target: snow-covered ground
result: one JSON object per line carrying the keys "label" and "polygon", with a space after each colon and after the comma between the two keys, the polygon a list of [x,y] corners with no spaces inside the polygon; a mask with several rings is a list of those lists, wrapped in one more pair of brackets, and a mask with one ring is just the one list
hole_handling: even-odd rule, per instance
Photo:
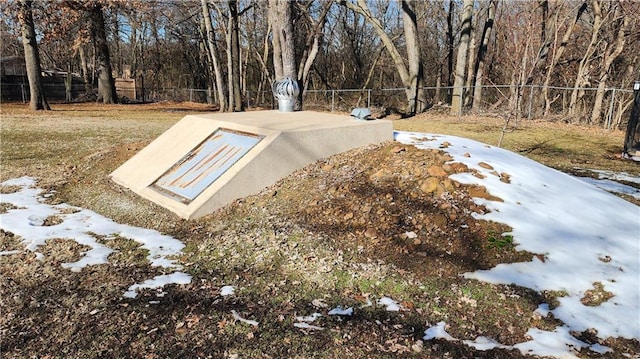
{"label": "snow-covered ground", "polygon": [[[492,195],[501,198],[504,202],[476,199],[491,211],[479,218],[505,223],[513,229],[511,234],[518,249],[540,254],[544,260],[534,257],[533,262],[504,264],[489,270],[466,273],[466,277],[493,283],[514,284],[540,291],[546,290],[562,292],[558,306],[552,310],[544,303],[536,311],[540,316],[552,315],[564,324],[550,332],[531,327],[528,333],[531,340],[511,346],[502,345],[491,338],[481,337],[461,341],[482,351],[496,347],[516,349],[529,354],[560,357],[572,356],[575,348],[587,348],[599,354],[611,350],[600,345],[590,345],[574,338],[570,333],[594,328],[600,338],[617,337],[640,339],[640,208],[582,180],[548,168],[538,163],[508,151],[463,138],[419,133],[396,132],[395,140],[422,148],[439,148],[451,154],[455,161],[464,163],[484,176],[477,176],[467,173],[451,176],[458,182],[485,186]],[[26,248],[41,259],[39,249],[48,239],[59,238],[72,239],[90,248],[78,262],[62,264],[67,268],[77,271],[88,265],[106,263],[113,250],[99,243],[95,235],[112,238],[116,235],[138,241],[148,250],[151,265],[164,267],[173,272],[131,285],[122,296],[134,299],[139,289],[161,287],[169,283],[186,284],[192,279],[170,257],[180,253],[183,243],[155,231],[116,223],[91,211],[63,204],[50,206],[42,201],[47,194],[36,187],[34,178],[24,177],[1,183],[5,186],[19,186],[18,192],[1,195],[0,202],[12,204],[15,208],[0,215],[0,228],[21,237]],[[587,292],[600,286],[614,296],[599,305],[587,306],[580,302]],[[446,332],[446,322],[425,330],[425,340],[440,338],[458,341]],[[321,313],[298,317],[294,325],[302,329],[320,330],[323,328],[311,324]],[[402,309],[392,298],[382,298],[377,302],[391,311]],[[338,307],[328,311],[328,315],[351,315],[354,309]],[[56,216],[63,221],[56,225],[43,225],[49,216]],[[244,319],[234,312],[234,319],[259,327],[259,322]],[[234,295],[234,287],[227,285],[222,288],[221,295]],[[499,181],[502,173],[509,174],[510,183]],[[625,181],[634,182],[640,179],[628,176]],[[6,251],[0,255],[12,255],[17,251]]]}
{"label": "snow-covered ground", "polygon": [[588,177],[576,177],[579,179],[611,193],[624,194],[631,196],[637,199],[640,199],[640,189],[630,186],[621,183],[614,180],[608,179],[596,179]]}
{"label": "snow-covered ground", "polygon": [[[462,183],[483,185],[494,196],[501,198],[504,202],[475,199],[479,203],[484,205],[491,211],[477,217],[507,224],[513,229],[511,233],[518,249],[544,255],[544,261],[535,256],[533,262],[502,264],[492,269],[467,273],[465,277],[493,283],[514,284],[540,291],[546,290],[562,292],[567,295],[559,298],[560,305],[550,311],[545,305],[537,310],[553,315],[565,324],[550,332],[532,328],[528,334],[533,340],[512,346],[526,353],[555,356],[570,355],[574,347],[590,347],[570,336],[569,331],[581,332],[593,327],[600,338],[617,337],[640,339],[640,208],[584,181],[549,168],[512,152],[467,139],[451,136],[399,132],[394,135],[397,141],[423,148],[440,148],[452,155],[454,161],[461,162],[484,176],[475,176],[469,173],[455,174],[452,178]],[[614,296],[597,306],[587,306],[580,301],[588,291],[596,289],[597,283]],[[475,342],[467,344],[484,348],[501,345],[479,337]],[[599,345],[589,348],[597,353],[609,350]],[[510,183],[499,181],[502,173],[509,174]],[[435,329],[427,332],[427,337],[440,331]],[[494,168],[489,170],[482,162]]]}
{"label": "snow-covered ground", "polygon": [[[0,203],[11,203],[16,208],[0,215],[0,228],[21,237],[26,249],[35,253],[37,259],[41,259],[43,255],[39,251],[39,247],[45,245],[46,241],[52,239],[69,239],[91,248],[84,252],[80,260],[72,263],[65,263],[61,265],[73,271],[78,271],[87,266],[108,263],[108,256],[115,251],[97,241],[101,237],[107,241],[118,236],[139,242],[149,253],[147,258],[152,266],[162,267],[174,273],[157,276],[140,283],[133,283],[122,296],[129,298],[135,298],[139,289],[161,287],[169,283],[184,284],[190,283],[191,278],[188,274],[177,271],[181,268],[171,257],[180,253],[185,244],[170,236],[164,235],[156,231],[117,223],[92,211],[64,204],[52,205],[43,202],[43,198],[52,196],[35,187],[35,179],[28,176],[3,182],[2,186],[18,186],[20,191],[0,194]],[[47,226],[46,220],[54,217],[62,223]],[[0,256],[12,254],[16,251],[0,252]]]}

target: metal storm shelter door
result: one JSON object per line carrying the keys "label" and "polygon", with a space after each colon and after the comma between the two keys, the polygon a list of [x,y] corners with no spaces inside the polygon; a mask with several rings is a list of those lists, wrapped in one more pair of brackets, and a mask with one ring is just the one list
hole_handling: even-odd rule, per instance
{"label": "metal storm shelter door", "polygon": [[264,136],[221,128],[212,134],[159,177],[152,185],[155,190],[163,194],[185,203],[189,203],[213,183],[241,158],[251,150]]}

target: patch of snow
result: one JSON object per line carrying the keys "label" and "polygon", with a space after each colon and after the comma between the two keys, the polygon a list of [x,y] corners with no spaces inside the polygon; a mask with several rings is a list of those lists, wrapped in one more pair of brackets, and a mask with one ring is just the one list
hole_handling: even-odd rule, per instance
{"label": "patch of snow", "polygon": [[301,322],[306,322],[308,323],[313,322],[317,319],[323,316],[322,315],[321,313],[315,312],[308,316],[298,316],[296,317],[296,321]]}
{"label": "patch of snow", "polygon": [[410,232],[405,232],[404,235],[407,239],[413,239],[417,238],[417,234],[414,232],[412,231],[408,231]]}
{"label": "patch of snow", "polygon": [[402,306],[394,300],[390,298],[386,297],[381,297],[383,298],[379,299],[378,304],[385,306],[387,311],[400,311],[402,308]]}
{"label": "patch of snow", "polygon": [[640,189],[627,185],[608,179],[596,179],[588,177],[575,177],[580,180],[595,186],[608,192],[620,194],[625,194],[633,197],[640,200]]}
{"label": "patch of snow", "polygon": [[327,314],[330,315],[348,316],[352,316],[354,312],[353,308],[351,307],[345,308],[341,308],[343,307],[339,306],[335,308],[330,310]]}
{"label": "patch of snow", "polygon": [[[152,266],[176,269],[182,268],[171,258],[180,253],[184,245],[179,240],[152,230],[117,223],[92,211],[63,204],[51,205],[43,202],[43,190],[36,187],[36,179],[29,177],[23,177],[2,182],[2,186],[16,186],[20,189],[13,193],[2,194],[2,202],[9,203],[16,207],[0,215],[0,228],[20,237],[25,248],[34,253],[39,260],[43,259],[43,254],[39,251],[39,247],[45,245],[48,240],[58,238],[72,240],[89,248],[77,262],[63,263],[62,267],[75,271],[80,271],[87,266],[108,263],[108,257],[114,250],[98,242],[98,236],[107,241],[118,236],[136,241],[149,253],[147,258]],[[184,273],[177,272],[149,279],[141,284],[133,284],[123,296],[134,299],[139,288],[154,288],[172,283],[185,284],[190,283],[191,277]],[[53,216],[60,219],[61,223],[45,226],[46,219]]]}
{"label": "patch of snow", "polygon": [[191,281],[191,276],[187,274],[180,272],[176,272],[164,275],[160,275],[153,278],[147,280],[140,284],[135,284],[129,287],[128,291],[123,294],[123,297],[128,298],[135,298],[139,290],[147,288],[151,289],[164,287],[165,285],[172,284],[189,284]]}
{"label": "patch of snow", "polygon": [[533,312],[538,314],[543,318],[548,316],[549,312],[550,314],[551,312],[549,305],[550,304],[545,303],[541,303],[538,307],[538,308]]}
{"label": "patch of snow", "polygon": [[374,306],[373,305],[372,301],[368,298],[366,298],[366,302],[360,306],[361,310],[363,308]]}
{"label": "patch of snow", "polygon": [[12,250],[8,251],[0,251],[0,256],[10,255],[17,254],[21,253],[23,251],[17,250]]}
{"label": "patch of snow", "polygon": [[[544,357],[567,358],[576,358],[579,351],[583,348],[588,348],[595,352],[602,350],[604,354],[610,348],[596,344],[590,346],[572,336],[568,327],[558,327],[551,332],[533,328],[528,330],[527,335],[532,340],[511,346],[502,344],[491,338],[481,336],[473,340],[463,340],[462,343],[478,350],[485,351],[497,348],[512,350],[518,350],[525,355],[531,355]],[[426,330],[423,340],[442,339],[453,342],[460,341],[446,332],[446,322],[440,322],[436,325]]]}
{"label": "patch of snow", "polygon": [[587,170],[598,174],[598,179],[609,179],[617,181],[622,181],[635,183],[640,184],[640,177],[634,176],[626,172],[615,172],[604,170],[597,170],[591,169]]}
{"label": "patch of snow", "polygon": [[[504,202],[475,199],[477,203],[485,205],[489,212],[475,217],[506,224],[511,227],[516,249],[544,255],[544,262],[536,257],[530,262],[501,264],[492,269],[466,273],[465,277],[497,284],[514,284],[537,290],[561,291],[567,295],[559,298],[559,304],[551,313],[572,331],[581,332],[593,327],[601,338],[616,337],[640,339],[640,291],[637,286],[640,273],[640,207],[568,175],[506,150],[460,137],[396,132],[395,136],[398,141],[426,149],[437,148],[445,141],[450,145],[442,150],[447,152],[456,160],[481,173],[485,178],[479,178],[469,173],[455,174],[451,178],[462,183],[484,186],[492,196],[500,197]],[[596,282],[601,283],[605,291],[614,294],[612,298],[597,306],[588,306],[581,303],[586,291],[593,289]],[[500,182],[499,173],[510,174],[510,183]],[[560,340],[566,339],[566,345],[575,345],[568,336],[553,334]],[[480,162],[491,164],[493,170],[480,166]],[[425,136],[436,140],[425,141]],[[541,340],[548,337],[540,335]]]}
{"label": "patch of snow", "polygon": [[258,322],[254,320],[250,320],[242,318],[235,310],[232,310],[232,315],[235,320],[254,326],[258,326],[259,322]]}
{"label": "patch of snow", "polygon": [[422,340],[443,339],[450,341],[455,341],[457,340],[447,333],[445,329],[447,323],[443,322],[439,322],[437,325],[429,328],[425,331],[425,335]]}
{"label": "patch of snow", "polygon": [[590,350],[599,354],[606,354],[607,352],[611,352],[614,351],[610,348],[597,343],[592,345],[589,348]]}
{"label": "patch of snow", "polygon": [[324,328],[323,327],[315,326],[304,322],[302,323],[294,323],[293,326],[300,329],[315,330],[324,330]]}
{"label": "patch of snow", "polygon": [[235,293],[235,289],[233,286],[227,285],[228,286],[223,286],[220,290],[220,295],[223,296],[227,296],[232,295]]}
{"label": "patch of snow", "polygon": [[494,339],[482,336],[478,336],[474,341],[468,340],[463,340],[463,343],[468,346],[473,347],[478,350],[485,351],[490,350],[496,348],[505,348],[509,349],[509,347],[499,343]]}
{"label": "patch of snow", "polygon": [[570,332],[570,328],[566,326],[558,327],[551,332],[533,328],[528,330],[527,335],[532,338],[530,341],[514,345],[513,348],[517,349],[523,354],[528,355],[547,356],[565,358],[577,358],[577,353],[579,349],[588,347],[589,345],[573,337]]}

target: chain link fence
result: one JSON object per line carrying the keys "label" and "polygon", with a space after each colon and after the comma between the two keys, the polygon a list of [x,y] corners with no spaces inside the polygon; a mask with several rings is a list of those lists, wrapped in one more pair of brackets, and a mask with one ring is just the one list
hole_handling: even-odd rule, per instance
{"label": "chain link fence", "polygon": [[[578,88],[532,85],[521,86],[509,85],[483,85],[481,103],[472,109],[470,103],[465,103],[460,114],[476,113],[497,115],[514,114],[527,119],[541,118],[574,122],[591,123],[591,113],[598,88]],[[353,108],[362,107],[377,109],[383,111],[392,109],[402,112],[407,102],[404,88],[386,88],[382,89],[356,89],[308,90],[302,95],[305,110],[317,110],[337,112],[350,112]],[[599,120],[596,124],[606,128],[623,128],[629,118],[633,101],[633,93],[632,89],[605,88]],[[216,92],[209,89],[179,88],[146,88],[143,93],[137,94],[137,99],[126,99],[130,101],[139,101],[154,102],[162,101],[191,102],[215,104],[217,100]],[[272,109],[278,107],[270,91],[255,91],[247,90],[244,94],[246,108]],[[28,84],[2,83],[2,101],[29,101],[29,91]],[[453,87],[424,87],[428,107],[435,105],[444,106],[448,103]],[[65,84],[51,84],[45,87],[45,93],[54,95],[51,100],[65,101]],[[79,98],[83,90],[74,86],[73,99]],[[465,98],[470,100],[473,89],[468,90]]]}

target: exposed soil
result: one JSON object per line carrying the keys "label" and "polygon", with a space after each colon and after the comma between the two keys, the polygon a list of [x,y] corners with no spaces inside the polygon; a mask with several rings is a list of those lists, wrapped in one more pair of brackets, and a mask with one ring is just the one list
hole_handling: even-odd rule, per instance
{"label": "exposed soil", "polygon": [[[381,146],[351,151],[346,155],[338,156],[325,160],[296,173],[272,189],[284,215],[300,227],[356,250],[366,257],[377,258],[391,263],[420,277],[431,276],[454,277],[465,272],[490,268],[500,263],[531,260],[531,254],[493,246],[488,239],[492,233],[502,234],[510,229],[497,223],[474,220],[472,213],[484,213],[485,209],[473,202],[470,191],[477,197],[489,198],[489,194],[482,188],[464,186],[446,177],[450,174],[469,171],[463,164],[444,164],[452,159],[442,152],[418,150],[413,146],[390,143]],[[268,199],[267,207],[274,203],[275,199]]]}

